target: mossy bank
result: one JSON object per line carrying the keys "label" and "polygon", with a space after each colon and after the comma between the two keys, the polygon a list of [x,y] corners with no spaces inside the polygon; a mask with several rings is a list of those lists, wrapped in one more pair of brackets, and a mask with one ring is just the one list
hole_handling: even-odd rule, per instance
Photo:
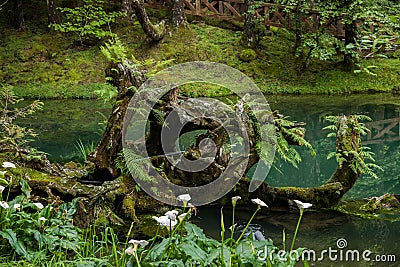
{"label": "mossy bank", "polygon": [[[374,66],[375,75],[341,70],[339,63],[340,59],[329,61],[312,61],[306,71],[298,72],[298,60],[292,53],[292,36],[284,29],[279,29],[262,38],[259,49],[250,49],[241,45],[241,31],[225,29],[209,25],[203,22],[193,21],[185,28],[177,30],[169,29],[167,34],[159,43],[153,44],[149,43],[139,24],[135,22],[119,21],[114,30],[127,45],[130,54],[144,63],[146,69],[171,59],[170,65],[189,61],[202,60],[224,63],[241,71],[253,79],[265,94],[338,94],[388,92],[398,93],[400,86],[400,59],[395,55],[390,58],[365,60],[361,62],[361,66]],[[107,62],[103,57],[98,46],[87,47],[74,45],[72,37],[33,25],[28,25],[22,32],[8,28],[1,33],[0,52],[0,81],[14,86],[16,92],[19,96],[27,98],[96,98],[95,91],[107,85],[104,72]],[[187,94],[196,96],[200,95],[213,96],[223,95],[229,92],[222,90],[207,90],[203,88],[192,89]]]}

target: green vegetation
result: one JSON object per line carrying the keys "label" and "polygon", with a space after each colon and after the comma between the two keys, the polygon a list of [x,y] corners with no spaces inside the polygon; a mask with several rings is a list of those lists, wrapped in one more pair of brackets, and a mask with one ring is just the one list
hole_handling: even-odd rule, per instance
{"label": "green vegetation", "polygon": [[95,42],[105,38],[115,37],[116,35],[111,32],[111,25],[115,22],[118,17],[124,17],[124,12],[106,12],[103,8],[104,4],[104,0],[86,0],[84,5],[73,8],[58,8],[66,16],[65,22],[61,23],[56,23],[49,25],[56,30],[61,32],[72,33],[76,36],[76,40],[80,42],[80,44]]}
{"label": "green vegetation", "polygon": [[[75,8],[61,7],[62,22],[52,24],[48,27],[40,20],[28,23],[18,31],[7,28],[1,33],[0,52],[0,103],[2,110],[0,133],[0,149],[2,161],[0,173],[0,247],[0,261],[13,266],[261,266],[295,266],[304,248],[294,248],[303,212],[312,205],[295,200],[300,212],[289,252],[286,248],[286,236],[283,232],[282,250],[270,239],[258,236],[251,229],[250,224],[261,209],[269,207],[259,199],[252,199],[257,208],[242,230],[235,231],[235,206],[240,197],[232,198],[232,223],[227,236],[222,208],[220,240],[207,237],[201,229],[187,220],[197,209],[188,203],[190,195],[182,195],[177,198],[185,203],[183,209],[175,209],[153,218],[158,224],[156,233],[148,240],[128,240],[139,233],[132,232],[133,224],[119,236],[107,223],[136,219],[135,208],[147,200],[140,199],[141,187],[128,178],[128,169],[143,180],[149,179],[137,155],[119,150],[119,157],[103,168],[104,174],[114,163],[120,172],[116,172],[117,190],[102,184],[95,196],[89,195],[90,205],[81,207],[83,214],[90,208],[103,210],[88,216],[95,224],[85,229],[78,228],[73,222],[78,203],[86,188],[70,192],[76,186],[82,186],[84,182],[100,182],[90,179],[77,182],[78,176],[74,174],[75,184],[65,191],[61,184],[69,184],[68,171],[86,172],[76,166],[69,169],[48,162],[42,154],[27,145],[36,134],[31,130],[18,126],[14,120],[25,117],[42,108],[43,103],[38,100],[29,105],[17,105],[24,98],[102,98],[110,103],[121,93],[106,83],[107,79],[103,73],[110,63],[119,64],[138,73],[140,68],[150,70],[147,74],[150,78],[157,70],[176,64],[191,61],[211,61],[224,63],[243,72],[253,79],[265,94],[338,94],[384,92],[399,92],[400,59],[398,50],[390,52],[385,49],[398,44],[399,17],[390,8],[390,21],[383,21],[376,4],[372,9],[382,25],[382,32],[367,32],[363,27],[359,40],[340,40],[322,30],[313,34],[298,28],[256,28],[257,41],[250,47],[243,43],[243,30],[224,29],[194,21],[186,27],[168,31],[164,38],[156,43],[148,41],[139,22],[128,21],[116,7],[101,0],[89,0]],[[311,144],[304,139],[304,131],[282,116],[273,121],[277,131],[277,151],[282,160],[296,167],[302,158],[292,144],[302,145],[315,154]],[[373,161],[373,153],[352,142],[360,136],[355,136],[343,150],[328,155],[337,159],[340,168],[346,160],[351,160],[350,169],[357,174],[365,173],[377,178],[372,169],[379,166],[364,160]],[[366,14],[358,4],[372,5],[372,0],[367,0],[344,5],[335,1],[323,8],[322,17],[335,16],[349,9],[344,21],[345,26],[351,25]],[[227,90],[216,85],[201,85],[194,83],[182,88],[182,95],[216,97],[227,95]],[[381,198],[372,198],[359,209],[365,213],[370,214],[388,205],[398,208],[398,199],[391,194]],[[256,138],[255,151],[265,161],[271,160],[271,155],[261,150],[260,130],[264,129],[253,120],[255,115],[248,111]],[[94,141],[77,139],[74,147],[84,161],[95,148]],[[308,12],[308,3],[301,1],[282,1],[295,10],[293,20],[300,21],[300,14]],[[43,182],[48,198],[35,194],[28,185],[30,181]],[[355,125],[345,124],[346,128],[356,128],[357,132],[365,133],[366,128],[355,119]],[[163,112],[154,110],[152,116],[157,120],[164,120]],[[118,99],[119,106],[112,112],[121,118],[122,100]],[[106,142],[108,150],[121,142],[116,138],[117,142]],[[351,57],[351,72],[342,62]],[[120,205],[121,217],[112,209]],[[306,192],[303,188],[288,188],[293,191]],[[332,116],[327,119],[336,124],[338,119]],[[114,68],[110,70],[125,73],[125,69]],[[113,123],[120,133],[122,124]],[[45,188],[52,182],[61,186]],[[336,126],[329,126],[335,133],[339,131]],[[43,174],[35,169],[45,170],[50,174]],[[319,1],[317,7],[322,8],[324,1]],[[185,146],[187,142],[182,138],[180,145]],[[334,194],[339,194],[338,187],[334,187]],[[106,196],[114,200],[107,204]],[[39,177],[28,177],[31,172]],[[117,191],[129,196],[119,196]],[[16,167],[10,160],[18,162]]]}
{"label": "green vegetation", "polygon": [[[186,28],[173,31],[157,44],[150,46],[146,44],[145,38],[139,24],[127,25],[121,22],[115,30],[122,42],[126,44],[128,54],[134,55],[141,62],[151,61],[153,65],[168,60],[178,63],[197,60],[204,60],[224,63],[241,71],[252,78],[264,93],[271,94],[337,94],[387,92],[395,91],[400,85],[398,77],[400,66],[400,58],[392,54],[393,58],[382,58],[364,59],[360,61],[360,70],[373,66],[372,71],[378,75],[371,75],[365,72],[357,73],[342,70],[339,65],[337,59],[322,61],[311,59],[308,68],[298,74],[298,59],[291,51],[292,35],[286,30],[281,28],[260,39],[260,49],[252,50],[240,45],[241,32],[219,28],[201,23],[191,24]],[[95,90],[102,90],[106,85],[103,71],[107,64],[98,47],[81,47],[72,45],[73,40],[59,33],[49,32],[45,30],[16,32],[7,28],[2,35],[4,42],[0,47],[0,55],[3,66],[0,71],[0,80],[15,87],[18,96],[36,98],[96,98]],[[214,96],[212,90],[192,89],[188,94]]]}

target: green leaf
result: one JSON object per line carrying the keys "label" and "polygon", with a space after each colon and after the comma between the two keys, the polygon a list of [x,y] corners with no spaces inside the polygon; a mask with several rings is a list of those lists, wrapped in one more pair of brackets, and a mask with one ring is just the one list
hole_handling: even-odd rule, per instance
{"label": "green leaf", "polygon": [[17,236],[15,232],[11,229],[5,229],[4,231],[0,231],[0,235],[4,238],[8,240],[9,244],[13,247],[18,254],[24,257],[29,261],[31,260],[31,256],[26,249],[26,248],[22,242],[17,239]]}
{"label": "green leaf", "polygon": [[187,222],[184,226],[187,233],[188,237],[196,237],[202,239],[206,239],[206,235],[204,234],[202,229],[195,225],[191,223]]}
{"label": "green leaf", "polygon": [[201,264],[202,265],[204,265],[207,260],[208,255],[207,254],[207,253],[200,248],[196,243],[190,240],[186,240],[185,242],[180,245],[180,247],[185,254],[189,256],[194,260]]}
{"label": "green leaf", "polygon": [[151,249],[149,251],[146,257],[147,260],[147,258],[152,261],[159,260],[161,260],[161,257],[166,249],[169,243],[169,238],[165,238],[162,242],[156,245]]}
{"label": "green leaf", "polygon": [[21,179],[20,183],[21,187],[21,189],[24,195],[28,198],[30,197],[30,190],[31,190],[26,180],[22,179]]}

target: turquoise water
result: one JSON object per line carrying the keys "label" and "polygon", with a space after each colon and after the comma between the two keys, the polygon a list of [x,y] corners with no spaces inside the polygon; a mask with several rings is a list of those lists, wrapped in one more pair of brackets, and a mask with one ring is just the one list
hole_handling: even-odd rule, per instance
{"label": "turquoise water", "polygon": [[[334,149],[334,140],[325,138],[327,132],[321,129],[327,125],[323,116],[355,113],[368,115],[377,122],[399,118],[400,108],[400,96],[386,95],[362,95],[358,96],[291,96],[267,97],[272,110],[277,110],[294,120],[306,122],[306,138],[313,144],[318,156],[313,158],[306,150],[300,148],[303,160],[297,169],[285,163],[278,164],[281,172],[271,171],[265,181],[275,186],[289,185],[305,187],[318,185],[324,183],[335,169],[336,165],[335,160],[326,160],[326,155]],[[370,250],[376,255],[396,255],[396,261],[382,263],[378,262],[359,262],[339,261],[333,262],[329,260],[310,262],[310,266],[400,266],[400,222],[361,219],[337,213],[318,211],[320,212],[305,212],[296,244],[319,252],[330,247],[337,250],[336,241],[341,238],[345,238],[348,244],[347,249]],[[33,118],[25,119],[20,123],[35,129],[39,134],[39,138],[31,144],[48,153],[51,160],[64,162],[79,159],[80,155],[76,147],[78,139],[87,145],[98,142],[105,127],[102,123],[110,111],[110,106],[100,101],[84,100],[62,100],[58,101],[45,101],[44,110],[35,114]],[[389,132],[376,139],[364,138],[364,142],[374,142],[370,146],[376,154],[377,164],[381,165],[385,172],[377,172],[379,179],[374,179],[365,175],[360,178],[356,185],[346,196],[359,198],[388,193],[400,194],[400,141],[394,140],[400,136],[399,125],[395,124]],[[282,247],[282,230],[286,231],[286,244],[290,244],[298,216],[297,211],[291,212],[269,212],[257,216],[254,222],[262,226],[265,236],[273,239],[278,246]],[[208,206],[199,208],[199,215],[192,220],[203,227],[208,235],[219,238],[220,234],[220,207]],[[252,210],[243,209],[237,212],[237,223],[244,223],[250,218]],[[374,127],[372,137],[377,136],[389,125],[384,123],[380,129]],[[226,221],[230,220],[230,210],[228,206],[224,209]]]}
{"label": "turquoise water", "polygon": [[[297,169],[284,162],[278,164],[279,171],[272,170],[266,178],[267,182],[274,186],[282,186],[289,185],[303,187],[319,185],[327,181],[336,168],[336,163],[334,159],[326,160],[328,153],[334,150],[334,139],[325,138],[328,132],[321,129],[328,125],[324,120],[325,115],[354,114],[365,114],[378,121],[396,118],[400,117],[400,96],[378,94],[378,95],[334,96],[266,96],[272,110],[277,110],[294,120],[306,122],[306,137],[314,147],[318,156],[314,157],[305,149],[299,148],[303,160]],[[98,143],[105,128],[104,120],[108,117],[111,107],[103,102],[94,100],[54,100],[45,102],[44,110],[36,113],[33,117],[22,120],[23,125],[34,128],[39,135],[37,140],[30,144],[49,154],[49,159],[63,162],[80,159],[81,155],[77,148],[77,144],[80,140],[84,145],[89,147]],[[400,194],[400,131],[397,124],[391,131],[394,135],[386,134],[377,140],[368,140],[364,138],[366,142],[378,142],[369,145],[376,155],[376,163],[383,167],[384,172],[378,171],[379,181],[364,174],[346,197],[365,197],[373,195],[381,195],[385,193],[393,193]],[[377,130],[373,129],[373,136],[377,135]],[[399,141],[390,141],[397,137]]]}

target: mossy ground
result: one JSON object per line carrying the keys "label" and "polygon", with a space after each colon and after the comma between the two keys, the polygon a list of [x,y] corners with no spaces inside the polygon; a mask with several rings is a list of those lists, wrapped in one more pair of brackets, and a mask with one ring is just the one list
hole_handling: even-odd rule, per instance
{"label": "mossy ground", "polygon": [[[151,65],[168,60],[174,60],[172,64],[198,60],[203,60],[224,63],[241,71],[252,78],[264,93],[271,94],[334,94],[390,92],[400,86],[400,58],[376,59],[360,62],[364,66],[374,65],[377,77],[364,73],[359,74],[343,71],[337,61],[322,62],[313,60],[309,67],[300,73],[298,72],[299,60],[292,54],[292,36],[284,29],[279,29],[262,38],[259,48],[253,51],[251,57],[242,57],[250,51],[241,44],[241,31],[236,27],[232,29],[224,29],[209,25],[201,21],[192,21],[186,28],[175,30],[169,29],[164,39],[156,44],[149,43],[138,22],[119,21],[114,30],[128,46],[129,52],[138,59]],[[90,47],[78,46],[72,42],[74,37],[51,31],[43,26],[28,25],[22,32],[7,28],[1,33],[0,52],[0,81],[14,86],[18,95],[30,98],[95,98],[94,90],[105,86],[104,70],[107,64],[97,46]],[[187,94],[213,96],[227,94],[224,90],[191,89]]]}

